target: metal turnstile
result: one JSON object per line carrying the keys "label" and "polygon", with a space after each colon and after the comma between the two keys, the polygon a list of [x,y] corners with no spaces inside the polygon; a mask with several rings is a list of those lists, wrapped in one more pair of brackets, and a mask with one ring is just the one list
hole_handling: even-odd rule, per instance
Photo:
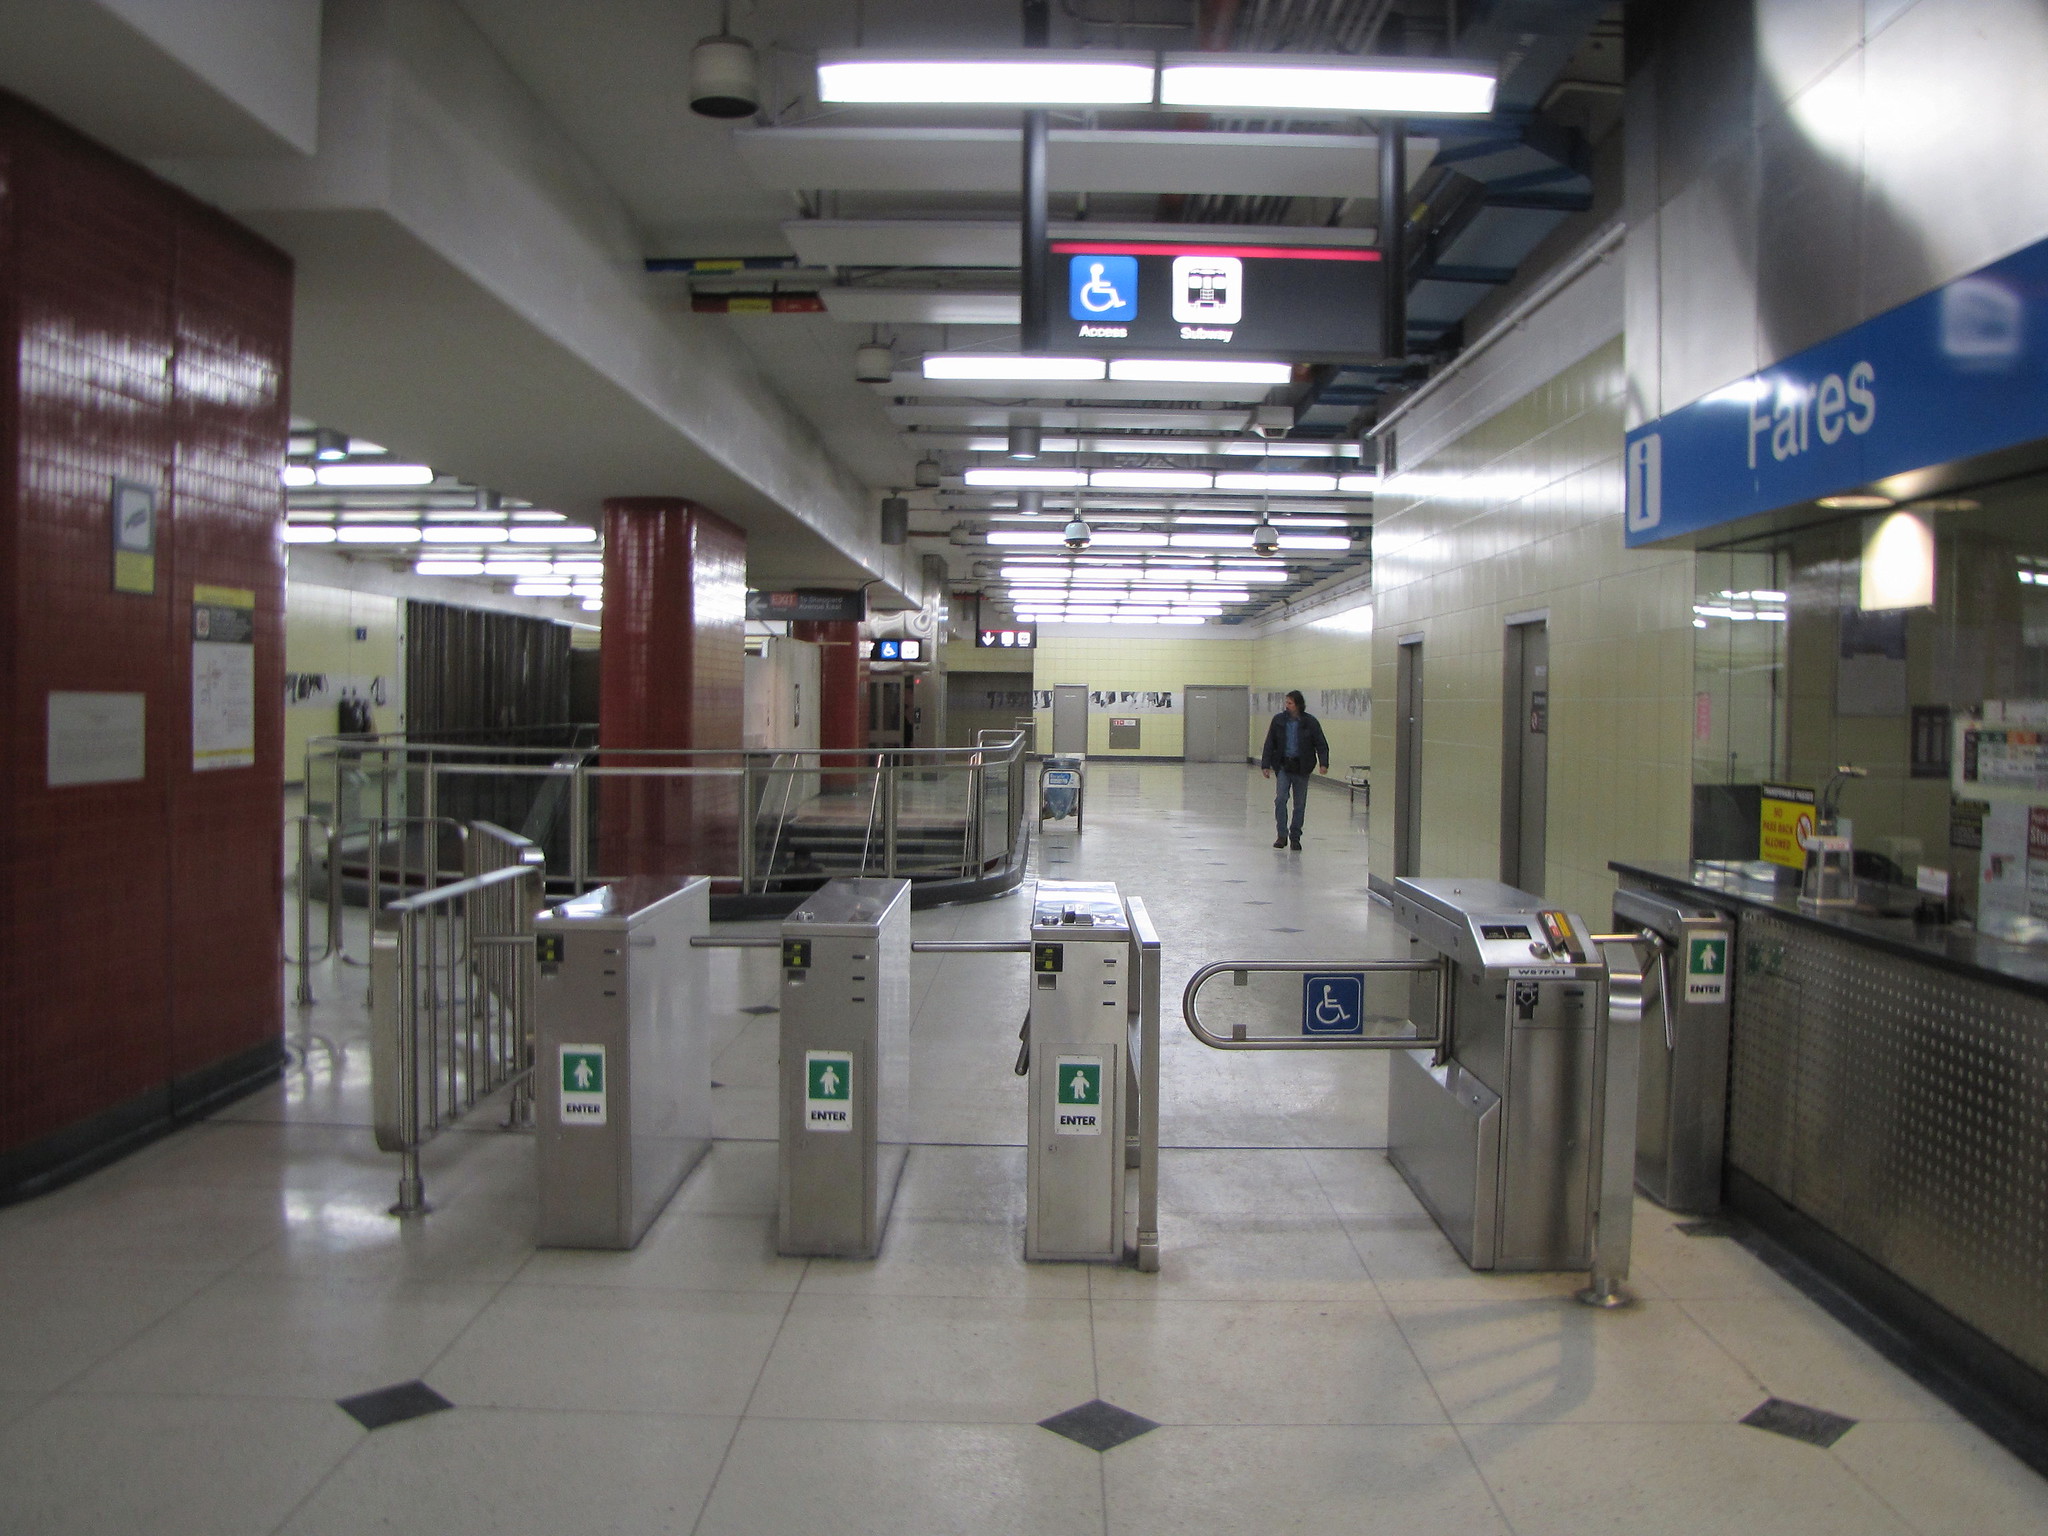
{"label": "metal turnstile", "polygon": [[783,921],[781,938],[780,1107],[778,1251],[784,1255],[865,1258],[878,1254],[909,1142],[909,1011],[910,884],[907,880],[842,878],[830,881]]}
{"label": "metal turnstile", "polygon": [[1085,811],[1085,758],[1080,754],[1049,754],[1041,764],[1038,821],[1041,830],[1049,820],[1057,822],[1072,817],[1076,834],[1082,831]]}
{"label": "metal turnstile", "polygon": [[1131,1058],[1130,1023],[1134,1013],[1132,924],[1114,883],[1041,881],[1036,890],[1031,927],[1026,1260],[1085,1260],[1119,1262],[1124,1258],[1125,1080]]}
{"label": "metal turnstile", "polygon": [[1617,928],[1644,928],[1658,936],[1656,1000],[1645,1005],[1634,1177],[1642,1191],[1665,1208],[1684,1213],[1708,1212],[1720,1207],[1728,1091],[1733,935],[1728,913],[1646,889],[1621,889],[1612,901]]}
{"label": "metal turnstile", "polygon": [[1397,1051],[1389,1076],[1388,1156],[1464,1258],[1475,1269],[1556,1270],[1590,1265],[1596,1036],[1608,1008],[1608,966],[1583,919],[1545,906],[1540,898],[1490,880],[1396,879],[1390,904],[1398,922],[1447,961],[1447,1043],[1441,1051]]}
{"label": "metal turnstile", "polygon": [[708,932],[708,879],[635,878],[611,883],[539,914],[535,923],[538,968],[535,1071],[538,1082],[539,1245],[562,1247],[632,1248],[708,1148],[712,1134],[704,959],[691,940]]}

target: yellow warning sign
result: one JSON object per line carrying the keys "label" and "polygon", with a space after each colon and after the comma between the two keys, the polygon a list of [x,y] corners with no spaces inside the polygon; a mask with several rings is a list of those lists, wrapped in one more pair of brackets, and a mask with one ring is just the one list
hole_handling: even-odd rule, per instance
{"label": "yellow warning sign", "polygon": [[1805,844],[1815,833],[1815,792],[1810,788],[1796,786],[1765,784],[1761,786],[1760,859],[1793,868],[1803,868],[1806,860]]}

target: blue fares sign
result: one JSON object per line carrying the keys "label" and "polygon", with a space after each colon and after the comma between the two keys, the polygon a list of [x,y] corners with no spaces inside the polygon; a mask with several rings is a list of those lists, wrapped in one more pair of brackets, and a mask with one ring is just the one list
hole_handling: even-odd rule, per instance
{"label": "blue fares sign", "polygon": [[1925,294],[1627,434],[1626,543],[1631,547],[1656,544],[1827,495],[1849,491],[1891,476],[2048,438],[2048,241],[2044,241]]}
{"label": "blue fares sign", "polygon": [[1134,320],[1138,313],[1138,259],[1129,255],[1089,254],[1070,257],[1069,274],[1069,316],[1076,322],[1115,322]]}
{"label": "blue fares sign", "polygon": [[1363,1006],[1364,976],[1359,973],[1307,973],[1303,978],[1302,1034],[1309,1036],[1357,1036],[1363,1034]]}

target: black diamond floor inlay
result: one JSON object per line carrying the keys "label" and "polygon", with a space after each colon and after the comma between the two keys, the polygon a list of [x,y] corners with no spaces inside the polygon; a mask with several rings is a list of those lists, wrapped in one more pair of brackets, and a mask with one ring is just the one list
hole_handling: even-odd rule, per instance
{"label": "black diamond floor inlay", "polygon": [[454,1407],[452,1403],[422,1381],[413,1380],[351,1397],[338,1400],[338,1406],[355,1418],[366,1430],[374,1430]]}
{"label": "black diamond floor inlay", "polygon": [[758,1004],[744,1007],[739,1011],[749,1015],[760,1016],[780,1013],[779,1004]]}
{"label": "black diamond floor inlay", "polygon": [[1040,1426],[1098,1452],[1105,1452],[1140,1436],[1159,1426],[1156,1422],[1099,1399],[1095,1399],[1041,1421]]}
{"label": "black diamond floor inlay", "polygon": [[1724,1218],[1703,1218],[1675,1223],[1675,1230],[1690,1237],[1701,1238],[1732,1238],[1735,1234],[1735,1223]]}
{"label": "black diamond floor inlay", "polygon": [[1772,1396],[1740,1421],[1744,1424],[1777,1433],[1823,1448],[1831,1447],[1856,1424],[1857,1420]]}

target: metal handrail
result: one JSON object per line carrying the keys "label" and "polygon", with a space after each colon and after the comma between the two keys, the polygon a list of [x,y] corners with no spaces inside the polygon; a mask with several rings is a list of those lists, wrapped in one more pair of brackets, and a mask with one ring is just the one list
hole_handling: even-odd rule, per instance
{"label": "metal handrail", "polygon": [[395,1215],[414,1216],[427,1211],[419,1152],[444,1126],[510,1084],[530,1083],[533,1059],[533,1010],[537,979],[533,921],[544,899],[545,866],[525,859],[516,836],[494,827],[489,840],[521,860],[387,904],[398,925],[395,936],[378,936],[372,947],[372,1083],[375,1137],[379,1148],[402,1157]]}
{"label": "metal handrail", "polygon": [[[1441,1052],[1448,1035],[1449,961],[1442,959],[1431,960],[1272,961],[1246,960],[1222,961],[1199,968],[1188,981],[1182,995],[1182,1016],[1190,1032],[1203,1044],[1218,1050],[1381,1050],[1435,1046]],[[1297,1037],[1249,1036],[1244,1025],[1235,1025],[1229,1038],[1215,1033],[1200,1020],[1196,997],[1203,983],[1223,973],[1247,974],[1254,971],[1291,973],[1328,972],[1376,972],[1435,973],[1438,978],[1435,1033],[1347,1037],[1321,1036]]]}
{"label": "metal handrail", "polygon": [[1158,1215],[1161,943],[1143,900],[1133,896],[1127,899],[1138,988],[1137,1007],[1140,1043],[1135,1086],[1137,1101],[1137,1166],[1139,1177],[1139,1204],[1136,1245],[1136,1266],[1141,1272],[1156,1273],[1161,1263]]}
{"label": "metal handrail", "polygon": [[[298,970],[294,1001],[302,1007],[316,1002],[311,989],[310,967],[331,960],[339,948],[341,921],[340,881],[334,829],[326,819],[309,813],[287,817],[286,826],[297,826],[299,842],[296,888],[296,925],[299,954],[285,954],[285,962]],[[328,882],[326,934],[323,947],[318,954],[311,953],[311,922],[309,886],[312,857],[312,829],[317,826],[325,836]]]}

